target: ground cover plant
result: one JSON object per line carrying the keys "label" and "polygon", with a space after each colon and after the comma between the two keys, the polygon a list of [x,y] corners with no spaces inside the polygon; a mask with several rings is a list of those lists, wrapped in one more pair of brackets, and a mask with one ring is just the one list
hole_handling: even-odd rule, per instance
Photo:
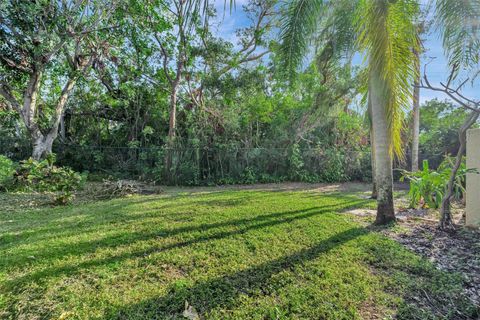
{"label": "ground cover plant", "polygon": [[360,225],[344,212],[353,208],[374,206],[372,202],[353,193],[316,193],[304,191],[227,190],[203,188],[200,192],[131,197],[90,203],[86,205],[28,210],[2,210],[0,220],[0,319],[183,319],[186,301],[202,319],[363,319],[396,317],[402,319],[468,319],[478,316],[478,311],[464,296],[459,275],[437,271],[432,264],[378,233],[375,228]]}

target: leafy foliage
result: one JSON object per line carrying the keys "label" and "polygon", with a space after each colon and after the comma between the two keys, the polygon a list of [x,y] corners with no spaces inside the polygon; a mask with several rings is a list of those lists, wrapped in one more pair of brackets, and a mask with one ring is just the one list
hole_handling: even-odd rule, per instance
{"label": "leafy foliage", "polygon": [[[423,167],[421,171],[415,172],[411,172],[403,171],[402,181],[406,179],[406,180],[410,181],[410,192],[409,190],[410,206],[413,208],[420,206],[428,208],[439,208],[443,199],[452,170],[455,161],[450,157],[447,156],[437,170],[431,170],[427,160],[423,160]],[[465,181],[467,173],[473,171],[466,168],[465,159],[464,159],[461,166],[458,171],[455,179],[453,191],[453,198],[456,200],[460,200],[464,198],[466,192],[465,187]]]}
{"label": "leafy foliage", "polygon": [[404,156],[401,137],[404,126],[404,113],[409,108],[412,95],[412,86],[415,75],[414,55],[413,51],[418,49],[417,28],[414,23],[413,19],[418,13],[418,2],[411,0],[385,1],[360,0],[355,23],[358,34],[357,42],[359,49],[365,53],[365,58],[368,62],[368,68],[369,72],[379,73],[383,80],[382,94],[387,102],[386,109],[391,145],[391,151],[401,158]]}
{"label": "leafy foliage", "polygon": [[0,190],[8,190],[11,184],[13,179],[13,175],[15,171],[15,166],[12,160],[2,155],[0,155]]}
{"label": "leafy foliage", "polygon": [[58,167],[54,165],[55,161],[55,155],[51,154],[47,159],[40,161],[29,159],[21,162],[16,170],[14,177],[13,185],[17,190],[45,192],[54,192],[54,203],[63,205],[73,200],[75,191],[81,187],[86,179],[85,175],[81,175],[67,167]]}
{"label": "leafy foliage", "polygon": [[431,168],[437,168],[443,161],[445,155],[457,153],[459,144],[458,130],[464,122],[468,112],[446,101],[440,101],[435,99],[427,102],[420,107],[420,148],[421,152],[420,157],[424,159],[428,159]]}
{"label": "leafy foliage", "polygon": [[327,10],[323,0],[295,0],[289,2],[285,10],[286,19],[283,19],[282,32],[281,37],[283,41],[282,51],[284,59],[287,63],[287,70],[294,71],[300,65],[305,55],[308,51],[308,45],[313,34],[317,29],[319,20],[321,16],[322,10]]}
{"label": "leafy foliage", "polygon": [[436,19],[437,27],[442,31],[443,43],[444,48],[448,56],[450,65],[456,69],[466,67],[478,68],[478,64],[480,61],[480,55],[478,49],[480,46],[480,29],[478,26],[480,19],[480,2],[476,0],[436,0]]}

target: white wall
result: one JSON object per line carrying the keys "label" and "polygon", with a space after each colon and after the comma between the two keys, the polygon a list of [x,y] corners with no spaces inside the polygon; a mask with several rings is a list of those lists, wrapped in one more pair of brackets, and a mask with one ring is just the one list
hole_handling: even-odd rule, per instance
{"label": "white wall", "polygon": [[[469,173],[467,176],[467,193],[466,198],[467,202],[466,209],[466,226],[480,226],[480,174],[473,173]],[[476,168],[480,172],[480,129],[472,129],[467,131],[467,169]]]}

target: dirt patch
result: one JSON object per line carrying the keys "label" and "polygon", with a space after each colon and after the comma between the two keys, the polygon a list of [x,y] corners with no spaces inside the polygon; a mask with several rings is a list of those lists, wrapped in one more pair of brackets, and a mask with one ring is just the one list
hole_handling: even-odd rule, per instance
{"label": "dirt patch", "polygon": [[382,309],[384,308],[379,308],[377,302],[371,299],[367,299],[360,307],[359,312],[360,310],[361,317],[362,319],[377,320],[391,318],[390,315],[394,313],[392,310]]}
{"label": "dirt patch", "polygon": [[321,193],[338,192],[365,192],[369,190],[369,185],[364,183],[356,183],[354,182],[329,184],[325,183],[312,183],[290,182],[286,182],[282,183],[269,183],[263,184],[241,185],[226,185],[202,187],[179,187],[163,186],[166,193],[175,193],[184,192],[188,193],[209,192],[217,192],[235,190],[247,190],[270,191],[308,191]]}
{"label": "dirt patch", "polygon": [[[357,182],[331,183],[313,183],[291,182],[283,182],[281,183],[273,183],[244,185],[229,185],[200,187],[184,187],[162,186],[160,187],[167,193],[190,193],[217,192],[235,190],[253,190],[274,192],[277,191],[306,191],[316,193],[331,193],[336,192],[363,193],[366,199],[370,197],[371,189],[371,184],[367,183]],[[395,191],[405,190],[408,189],[408,185],[401,183],[395,183]]]}

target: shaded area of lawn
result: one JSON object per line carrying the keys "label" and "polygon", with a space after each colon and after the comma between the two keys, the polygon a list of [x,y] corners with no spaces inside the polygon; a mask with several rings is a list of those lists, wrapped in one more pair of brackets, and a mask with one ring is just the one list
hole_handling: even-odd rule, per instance
{"label": "shaded area of lawn", "polygon": [[[46,209],[22,212],[1,212],[0,220],[0,319],[37,319],[62,317],[69,319],[180,319],[186,301],[197,309],[202,316],[208,319],[347,319],[381,317],[391,315],[408,319],[424,319],[441,317],[457,319],[474,317],[477,311],[461,294],[461,281],[458,277],[435,270],[432,265],[369,229],[361,227],[339,213],[351,208],[371,206],[371,202],[351,194],[313,194],[306,191],[284,191],[239,190],[181,195],[134,197],[65,208]],[[418,299],[418,295],[427,295],[429,299]]]}

